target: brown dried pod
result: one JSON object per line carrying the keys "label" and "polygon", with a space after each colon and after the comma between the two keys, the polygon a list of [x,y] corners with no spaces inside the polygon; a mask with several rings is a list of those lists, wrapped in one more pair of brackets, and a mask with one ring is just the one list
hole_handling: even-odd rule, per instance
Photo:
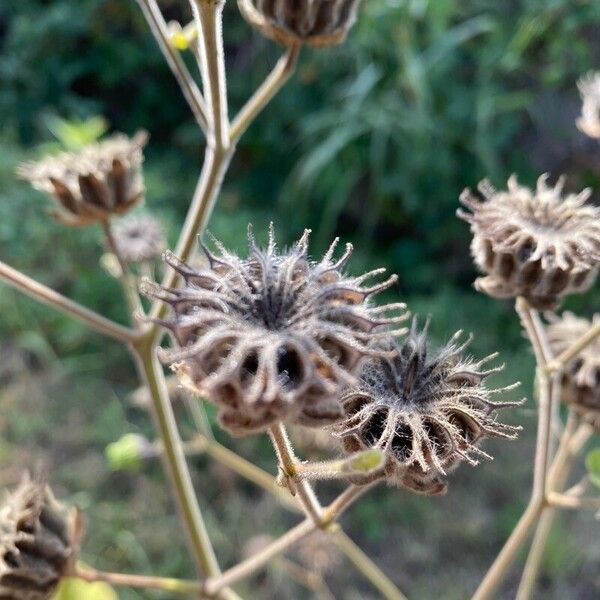
{"label": "brown dried pod", "polygon": [[590,287],[597,276],[600,265],[600,208],[585,204],[591,193],[588,189],[576,194],[561,195],[565,178],[560,178],[554,187],[547,185],[547,176],[543,175],[538,180],[535,191],[518,184],[515,175],[508,179],[508,191],[497,191],[485,180],[478,187],[484,199],[479,199],[468,190],[463,191],[460,200],[471,212],[458,209],[457,215],[470,224],[473,235],[471,250],[476,264],[487,276],[476,279],[475,288],[496,298],[523,296],[535,309],[554,309],[565,295],[583,292]]}
{"label": "brown dried pod", "polygon": [[165,232],[160,221],[148,214],[130,215],[117,223],[113,229],[114,242],[122,258],[128,263],[138,263],[155,260],[162,255],[167,246]]}
{"label": "brown dried pod", "polygon": [[[565,366],[562,376],[562,399],[579,414],[596,428],[600,430],[600,337],[587,346]],[[591,322],[568,311],[563,313],[561,318],[551,315],[547,333],[552,352],[556,356],[566,350],[583,335],[600,322],[600,313],[594,315]]]}
{"label": "brown dried pod", "polygon": [[78,514],[76,510],[69,510],[56,500],[48,486],[25,477],[15,491],[6,498],[0,509],[0,600],[47,600],[51,598],[61,578],[69,574],[75,557],[80,528]]}
{"label": "brown dried pod", "polygon": [[51,196],[59,207],[51,212],[52,216],[64,224],[72,226],[82,226],[97,222],[106,222],[111,216],[124,214],[144,199],[144,189],[141,168],[143,157],[142,150],[148,139],[147,133],[141,130],[132,138],[118,134],[88,146],[76,153],[65,152],[47,157],[38,162],[25,162],[18,166],[17,173],[21,178],[30,181],[33,187]]}
{"label": "brown dried pod", "polygon": [[379,269],[358,277],[346,276],[342,272],[351,255],[352,247],[349,243],[342,257],[334,261],[335,241],[320,262],[308,258],[308,230],[288,252],[278,253],[272,227],[266,250],[259,249],[249,232],[249,257],[242,259],[232,254],[216,241],[220,254],[215,256],[205,249],[210,264],[206,270],[195,270],[167,253],[165,261],[183,277],[185,283],[181,288],[167,289],[146,282],[143,292],[172,306],[173,318],[160,322],[172,332],[177,348],[164,353],[163,359],[170,364],[186,386],[205,396],[219,407],[219,420],[224,428],[237,435],[263,430],[275,423],[284,420],[310,426],[320,426],[336,420],[343,414],[339,403],[339,388],[350,381],[360,359],[375,352],[370,345],[372,340],[387,335],[388,326],[405,320],[404,305],[399,303],[375,307],[370,303],[371,296],[390,287],[396,280],[395,276],[372,286],[364,285],[365,281],[384,272]]}
{"label": "brown dried pod", "polygon": [[490,400],[493,394],[513,389],[517,384],[498,389],[489,389],[483,384],[489,375],[503,368],[482,369],[483,365],[497,355],[491,355],[477,362],[462,356],[470,340],[458,345],[461,332],[457,332],[445,346],[431,357],[427,351],[427,325],[419,334],[415,320],[409,336],[401,346],[394,345],[394,358],[376,357],[363,362],[358,384],[349,388],[342,397],[346,418],[333,426],[333,430],[341,439],[346,453],[352,453],[370,448],[380,448],[386,455],[384,470],[355,483],[364,483],[384,477],[389,483],[427,494],[440,494],[446,491],[446,474],[463,460],[472,465],[477,465],[476,456],[491,458],[476,445],[485,437],[515,438],[519,428],[498,422],[494,414],[497,409],[520,404],[520,402],[497,402]]}
{"label": "brown dried pod", "polygon": [[580,130],[590,137],[600,139],[600,71],[593,73],[589,73],[578,81],[578,86],[582,100],[581,116],[577,120],[577,125]]}
{"label": "brown dried pod", "polygon": [[283,45],[306,44],[316,47],[328,46],[343,42],[355,19],[360,0],[238,0],[240,11],[247,21],[264,35]]}

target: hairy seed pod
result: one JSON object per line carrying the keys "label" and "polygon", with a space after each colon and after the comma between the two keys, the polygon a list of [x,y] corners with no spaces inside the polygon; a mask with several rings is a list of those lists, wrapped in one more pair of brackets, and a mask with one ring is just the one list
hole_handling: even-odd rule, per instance
{"label": "hairy seed pod", "polygon": [[18,166],[17,173],[21,178],[30,181],[33,187],[51,196],[55,201],[58,207],[50,213],[61,223],[72,226],[82,226],[98,222],[106,222],[111,216],[124,214],[143,200],[144,190],[141,168],[143,160],[142,150],[148,139],[147,133],[141,130],[132,139],[122,134],[117,134],[100,142],[89,145],[77,153],[65,152],[47,157],[39,162],[25,162]]}
{"label": "hairy seed pod", "polygon": [[263,35],[284,45],[290,45],[306,43],[311,46],[320,47],[341,43],[345,38],[355,19],[360,0],[238,0],[238,4],[243,15],[249,23],[258,29]]}
{"label": "hairy seed pod", "polygon": [[600,139],[600,71],[593,73],[589,73],[578,81],[578,86],[582,100],[581,116],[577,120],[577,125],[580,130],[590,137]]}
{"label": "hairy seed pod", "polygon": [[[600,337],[596,340],[587,346],[565,366],[562,376],[562,399],[579,414],[600,431]],[[550,316],[551,322],[548,328],[548,337],[552,352],[556,356],[566,350],[583,335],[600,322],[600,314],[595,314],[591,322],[570,312],[564,312],[561,318]]]}
{"label": "hairy seed pod", "polygon": [[[381,268],[356,278],[342,274],[353,248],[348,244],[342,257],[334,261],[335,241],[320,262],[308,258],[308,230],[288,252],[278,253],[271,227],[268,247],[264,250],[258,248],[251,232],[249,236],[250,254],[245,260],[233,255],[215,240],[221,255],[216,256],[205,249],[209,263],[207,270],[195,270],[167,253],[166,260],[185,280],[183,287],[170,290],[146,283],[144,292],[169,304],[175,315],[161,323],[172,332],[177,348],[164,353],[163,360],[171,364],[183,383],[218,405],[221,426],[237,435],[263,430],[276,422],[286,420],[309,426],[320,426],[337,420],[342,413],[338,397],[340,386],[347,384],[362,357],[373,353],[370,342],[387,334],[388,327],[405,319],[404,304],[393,304],[375,308],[369,300],[373,295],[390,287],[396,280],[395,276],[372,286],[363,285],[365,281],[384,272]],[[389,317],[388,311],[399,311]]]}
{"label": "hairy seed pod", "polygon": [[122,258],[128,263],[138,263],[154,260],[161,256],[166,248],[166,237],[161,222],[148,214],[130,215],[115,225],[113,232],[115,244]]}
{"label": "hairy seed pod", "polygon": [[497,191],[485,180],[478,186],[484,200],[475,197],[468,189],[461,196],[461,201],[471,212],[458,209],[457,215],[470,224],[473,235],[471,250],[477,266],[488,276],[476,279],[475,288],[496,298],[523,296],[535,308],[543,310],[555,308],[564,296],[584,291],[590,287],[597,276],[600,264],[600,208],[585,203],[592,192],[587,189],[577,194],[561,195],[565,179],[561,177],[554,187],[548,186],[547,176],[543,175],[538,180],[535,191],[520,185],[514,176],[509,179],[507,191]]}
{"label": "hairy seed pod", "polygon": [[355,483],[363,483],[385,477],[389,483],[406,487],[414,491],[432,495],[446,492],[446,474],[463,460],[475,466],[477,456],[491,458],[476,445],[484,437],[514,438],[519,428],[497,422],[494,413],[497,409],[521,404],[517,402],[497,402],[490,400],[493,394],[512,389],[518,384],[490,391],[485,385],[485,378],[503,368],[482,369],[483,365],[497,355],[492,355],[477,362],[462,356],[469,341],[458,344],[461,332],[457,332],[445,347],[432,356],[427,353],[427,324],[420,334],[414,319],[410,335],[401,346],[394,345],[394,358],[376,357],[362,363],[358,384],[347,389],[342,397],[346,418],[333,426],[333,430],[341,439],[346,453],[352,453],[370,448],[380,448],[386,455],[384,470]]}
{"label": "hairy seed pod", "polygon": [[16,490],[6,498],[0,509],[0,600],[47,600],[51,598],[61,578],[69,573],[75,558],[75,549],[79,534],[79,527],[77,511],[69,511],[55,499],[50,489],[45,485],[25,477]]}

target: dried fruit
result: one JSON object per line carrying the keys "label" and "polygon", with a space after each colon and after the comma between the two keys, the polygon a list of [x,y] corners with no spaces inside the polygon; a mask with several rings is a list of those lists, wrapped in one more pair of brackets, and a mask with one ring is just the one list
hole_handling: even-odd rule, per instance
{"label": "dried fruit", "polygon": [[475,197],[468,189],[461,196],[461,201],[471,212],[459,210],[457,215],[470,224],[473,235],[471,251],[477,265],[487,276],[476,279],[475,288],[497,298],[522,296],[534,307],[542,310],[555,308],[564,296],[584,291],[590,287],[597,276],[600,264],[600,208],[585,203],[591,194],[589,189],[562,197],[564,178],[560,178],[555,187],[547,186],[547,175],[539,177],[535,191],[519,185],[514,175],[508,180],[508,191],[497,191],[485,180],[478,186],[484,200]]}
{"label": "dried fruit", "polygon": [[247,21],[267,37],[285,45],[289,45],[305,43],[317,47],[333,45],[343,41],[354,22],[360,0],[238,0],[238,4],[243,15]]}
{"label": "dried fruit", "polygon": [[354,278],[341,273],[353,252],[350,244],[340,259],[333,260],[337,239],[319,263],[308,258],[308,230],[288,252],[278,253],[271,228],[267,250],[259,249],[251,233],[249,237],[250,254],[245,260],[237,257],[215,242],[221,254],[217,257],[207,251],[209,269],[195,270],[167,253],[166,260],[185,280],[183,288],[167,289],[146,283],[145,293],[172,306],[174,316],[161,323],[171,331],[178,348],[164,353],[164,359],[171,364],[183,383],[216,404],[222,426],[237,435],[265,429],[276,422],[287,420],[310,426],[320,426],[337,420],[342,414],[338,395],[340,387],[350,381],[360,359],[375,352],[370,345],[372,340],[388,335],[389,326],[405,320],[404,305],[397,303],[374,308],[369,301],[373,295],[390,287],[396,280],[395,276],[372,286],[364,285],[367,280],[382,273],[382,268]]}
{"label": "dried fruit", "polygon": [[78,153],[63,152],[57,155],[49,156],[38,162],[26,162],[19,165],[17,172],[21,178],[30,181],[33,187],[50,195],[59,207],[51,212],[52,216],[64,224],[74,226],[82,226],[97,222],[106,222],[111,216],[124,214],[143,200],[144,190],[141,168],[143,160],[142,150],[148,139],[147,133],[141,130],[132,139],[120,133],[88,146]]}
{"label": "dried fruit", "polygon": [[600,139],[600,71],[593,73],[589,73],[585,76],[581,78],[578,84],[582,100],[582,110],[581,115],[577,120],[577,125],[581,131],[590,137]]}
{"label": "dried fruit", "polygon": [[415,320],[409,336],[401,346],[393,344],[393,358],[374,357],[363,363],[358,384],[349,388],[341,397],[346,417],[332,428],[341,439],[346,452],[351,453],[370,448],[379,448],[387,454],[384,470],[358,483],[385,477],[390,483],[428,494],[440,494],[446,491],[446,474],[463,460],[472,465],[478,464],[474,456],[491,457],[478,447],[479,441],[486,437],[514,438],[519,428],[497,422],[494,412],[499,408],[516,405],[520,402],[496,402],[491,400],[492,395],[515,387],[515,385],[493,390],[485,387],[485,378],[503,367],[483,370],[482,366],[497,355],[492,355],[477,362],[462,356],[470,340],[458,346],[460,332],[456,333],[446,346],[430,357],[427,350],[427,325],[419,334]]}
{"label": "dried fruit", "polygon": [[166,237],[161,222],[150,215],[143,214],[129,216],[116,224],[113,230],[114,241],[121,256],[126,263],[138,263],[154,260],[159,257],[166,248]]}
{"label": "dried fruit", "polygon": [[[578,413],[600,430],[600,337],[587,346],[574,358],[566,365],[562,375],[562,399]],[[564,312],[561,318],[551,316],[551,322],[548,328],[548,338],[552,352],[557,356],[568,348],[594,326],[600,323],[600,314],[595,314],[591,321],[577,316],[571,312]]]}

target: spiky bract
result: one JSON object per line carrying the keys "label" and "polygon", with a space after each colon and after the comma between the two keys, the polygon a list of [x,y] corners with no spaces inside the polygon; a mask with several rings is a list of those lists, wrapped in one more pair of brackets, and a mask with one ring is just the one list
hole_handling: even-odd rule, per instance
{"label": "spiky bract", "polygon": [[97,222],[106,222],[111,216],[124,214],[144,199],[144,190],[141,168],[143,160],[142,150],[147,141],[147,134],[141,130],[132,139],[122,134],[117,134],[102,141],[89,145],[79,152],[65,152],[47,157],[39,162],[27,162],[20,165],[17,171],[20,177],[31,182],[33,187],[48,194],[54,199],[58,207],[50,213],[63,224],[74,226],[82,226]]}
{"label": "spiky bract", "polygon": [[404,304],[394,304],[375,308],[370,301],[373,295],[390,287],[396,280],[395,276],[372,286],[365,285],[365,281],[384,272],[379,269],[358,277],[346,276],[342,272],[351,255],[352,246],[348,244],[342,257],[334,261],[335,241],[320,262],[308,258],[308,230],[288,252],[278,253],[271,229],[268,247],[260,250],[251,234],[249,239],[250,252],[248,258],[238,258],[216,241],[220,254],[216,256],[206,250],[209,264],[205,270],[195,270],[167,253],[166,260],[185,280],[183,288],[166,289],[147,284],[145,292],[169,304],[174,314],[162,324],[172,331],[177,347],[163,356],[173,367],[184,383],[218,405],[221,425],[236,435],[265,429],[276,422],[287,420],[310,426],[318,426],[336,421],[342,414],[339,398],[340,387],[353,380],[352,374],[361,358],[374,353],[370,345],[373,340],[388,335],[388,327],[405,319]]}
{"label": "spiky bract", "polygon": [[327,46],[339,43],[343,41],[354,22],[360,0],[237,0],[240,10],[249,23],[258,29],[265,36],[282,44],[287,45],[306,43],[312,46]]}
{"label": "spiky bract", "polygon": [[6,497],[0,509],[0,600],[47,600],[51,598],[61,578],[68,573],[74,559],[76,539],[78,535],[78,519],[75,511],[69,511],[55,499],[50,489],[45,485],[25,477],[21,483],[13,493]]}
{"label": "spiky bract", "polygon": [[419,334],[415,320],[409,336],[403,344],[393,346],[394,358],[376,357],[362,363],[358,384],[349,388],[342,396],[346,417],[332,428],[340,438],[346,451],[351,453],[370,448],[380,448],[387,455],[384,470],[371,476],[366,481],[384,477],[392,484],[404,486],[415,491],[428,494],[438,494],[446,491],[446,474],[462,460],[474,465],[478,456],[491,458],[478,447],[478,442],[485,437],[514,438],[519,428],[497,422],[494,413],[498,408],[520,404],[516,402],[495,402],[490,399],[493,394],[515,387],[511,386],[497,390],[490,390],[485,385],[485,378],[503,367],[484,370],[482,366],[496,355],[490,356],[478,362],[464,356],[464,351],[470,340],[459,345],[460,332],[454,335],[447,345],[430,357],[427,350],[427,326]]}
{"label": "spiky bract", "polygon": [[600,208],[585,203],[591,193],[587,189],[577,194],[561,195],[565,179],[561,177],[555,186],[548,186],[546,175],[539,177],[535,191],[519,184],[514,176],[509,179],[507,191],[497,191],[486,180],[478,186],[484,200],[475,197],[468,189],[461,196],[461,201],[471,212],[459,210],[458,215],[470,224],[473,235],[471,250],[477,266],[488,275],[475,280],[476,289],[498,298],[522,296],[536,309],[554,309],[565,295],[584,291],[591,286],[597,275],[600,264]]}
{"label": "spiky bract", "polygon": [[[577,356],[567,363],[562,374],[562,399],[567,403],[580,415],[600,430],[600,338],[596,338],[593,342],[580,351]],[[561,318],[553,317],[548,329],[548,337],[552,352],[557,356],[568,348],[594,326],[600,323],[600,314],[595,314],[591,321],[566,311]]]}

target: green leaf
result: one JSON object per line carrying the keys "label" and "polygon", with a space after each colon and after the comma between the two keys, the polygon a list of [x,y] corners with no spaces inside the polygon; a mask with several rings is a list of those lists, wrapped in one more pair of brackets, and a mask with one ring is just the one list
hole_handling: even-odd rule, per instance
{"label": "green leaf", "polygon": [[108,584],[100,582],[89,583],[81,579],[69,577],[62,580],[56,592],[51,600],[118,600],[118,595]]}
{"label": "green leaf", "polygon": [[591,482],[595,485],[600,488],[600,447],[599,447],[592,450],[587,454],[585,462],[589,477]]}

